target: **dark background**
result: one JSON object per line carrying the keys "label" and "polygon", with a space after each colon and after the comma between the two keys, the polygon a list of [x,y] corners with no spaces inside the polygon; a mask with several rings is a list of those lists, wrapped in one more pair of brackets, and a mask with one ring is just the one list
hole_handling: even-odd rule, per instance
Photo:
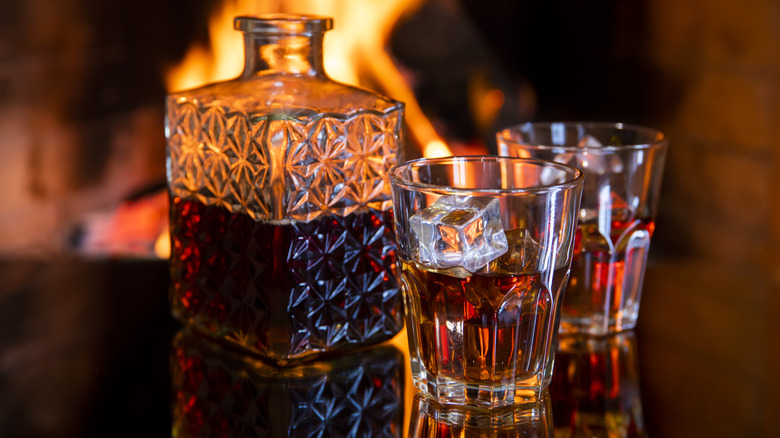
{"label": "dark background", "polygon": [[[628,122],[657,127],[671,138],[654,250],[670,255],[713,257],[771,277],[777,276],[778,200],[770,188],[778,181],[778,113],[780,65],[780,6],[773,0],[605,1],[595,3],[569,0],[525,1],[426,0],[403,16],[389,40],[388,49],[409,77],[420,104],[447,142],[492,145],[495,130],[527,120],[592,120]],[[74,230],[91,211],[115,208],[120,201],[164,180],[163,98],[165,70],[177,64],[192,45],[208,46],[208,16],[223,4],[215,0],[151,2],[101,2],[90,0],[4,0],[0,5],[0,142],[4,159],[0,163],[0,252],[44,254],[68,250]],[[504,104],[497,116],[480,122],[473,114],[480,103],[470,93],[480,86],[503,90]]]}
{"label": "dark background", "polygon": [[[777,406],[777,321],[780,278],[778,200],[780,128],[780,2],[769,0],[514,1],[428,0],[398,23],[387,47],[408,75],[423,109],[448,141],[490,145],[493,131],[522,121],[575,119],[630,122],[659,128],[671,138],[642,315],[638,332],[647,423],[652,436],[772,436],[771,417]],[[74,243],[89,214],[114,210],[121,202],[164,182],[163,98],[165,70],[179,62],[192,44],[208,45],[207,18],[221,3],[214,0],[181,1],[1,0],[0,5],[0,299],[0,436],[149,435],[141,431],[158,430],[169,422],[167,372],[159,366],[176,325],[167,317],[165,264],[161,261],[85,259]],[[471,88],[482,83],[503,91],[505,105],[489,123],[475,121]],[[661,362],[669,368],[649,372]]]}

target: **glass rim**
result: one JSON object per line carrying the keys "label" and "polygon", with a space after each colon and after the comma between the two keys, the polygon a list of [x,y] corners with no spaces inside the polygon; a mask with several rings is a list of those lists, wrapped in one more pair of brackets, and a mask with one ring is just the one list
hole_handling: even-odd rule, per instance
{"label": "glass rim", "polygon": [[304,15],[281,13],[271,13],[269,14],[245,15],[239,15],[234,18],[234,29],[249,33],[282,34],[306,34],[321,33],[332,29],[333,25],[332,17],[313,15]]}
{"label": "glass rim", "polygon": [[[570,152],[582,151],[595,152],[601,151],[608,152],[623,150],[641,150],[668,146],[668,138],[663,132],[657,129],[629,123],[615,122],[571,121],[552,121],[548,122],[527,122],[507,127],[497,132],[496,138],[510,145],[521,146],[528,149],[549,150],[555,149]],[[551,129],[553,125],[559,124],[568,127],[577,126],[607,129],[612,129],[616,131],[634,131],[645,135],[653,140],[648,142],[617,145],[589,146],[540,144],[536,142],[524,142],[511,138],[512,133],[521,133],[542,128]]]}
{"label": "glass rim", "polygon": [[[584,178],[583,172],[574,167],[551,161],[532,158],[525,158],[489,155],[474,155],[472,156],[453,156],[434,158],[420,158],[404,162],[391,168],[388,174],[391,183],[410,191],[424,191],[444,195],[452,194],[467,195],[535,194],[549,193],[552,189],[561,189],[570,190],[583,184]],[[474,187],[470,188],[460,188],[444,185],[418,182],[412,181],[402,176],[402,173],[412,168],[424,165],[439,164],[454,164],[460,162],[510,162],[532,164],[538,167],[544,167],[553,168],[563,172],[567,176],[564,182],[550,184],[543,184],[525,187],[495,188]]]}

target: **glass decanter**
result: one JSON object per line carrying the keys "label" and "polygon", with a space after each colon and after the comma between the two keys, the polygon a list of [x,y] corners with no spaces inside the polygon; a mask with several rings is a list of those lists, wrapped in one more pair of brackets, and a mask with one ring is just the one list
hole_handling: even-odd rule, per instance
{"label": "glass decanter", "polygon": [[244,32],[246,61],[243,73],[236,79],[168,95],[166,122],[168,181],[171,204],[171,299],[173,316],[196,330],[235,345],[281,365],[389,339],[402,328],[401,297],[397,280],[390,189],[386,176],[389,168],[401,161],[404,105],[369,91],[334,82],[323,71],[322,35],[333,26],[330,18],[282,15],[235,18],[234,27]]}

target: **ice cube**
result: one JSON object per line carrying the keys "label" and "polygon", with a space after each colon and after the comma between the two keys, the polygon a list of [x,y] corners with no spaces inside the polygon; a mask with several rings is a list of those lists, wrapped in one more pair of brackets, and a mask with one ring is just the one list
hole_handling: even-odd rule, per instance
{"label": "ice cube", "polygon": [[542,251],[541,245],[533,239],[528,230],[520,228],[505,231],[508,244],[508,251],[500,257],[490,262],[487,272],[506,274],[507,273],[516,273],[533,272],[538,270],[539,258]]}
{"label": "ice cube", "polygon": [[[582,170],[589,167],[589,161],[594,158],[586,151],[582,151],[580,152],[567,152],[556,154],[554,158],[554,161],[576,167]],[[585,134],[577,143],[577,148],[594,147],[603,146],[597,139],[589,134]],[[553,133],[553,144],[558,145],[563,145],[565,136],[564,134],[560,133],[557,135],[561,138],[556,142],[555,137],[555,133]]]}
{"label": "ice cube", "polygon": [[618,173],[623,171],[623,163],[618,154],[610,152],[603,152],[598,149],[604,145],[599,140],[591,135],[586,133],[577,143],[577,148],[583,148],[583,150],[578,152],[571,152],[559,153],[554,157],[554,161],[561,163],[570,165],[579,169],[586,173],[604,175],[608,173]]}
{"label": "ice cube", "polygon": [[585,134],[579,141],[577,146],[579,147],[592,146],[590,147],[597,146],[602,146],[601,142],[599,141],[594,137],[589,134]]}
{"label": "ice cube", "polygon": [[500,219],[500,207],[497,198],[448,195],[441,197],[430,206],[410,217],[411,230],[419,242],[418,253],[418,261],[425,266],[441,269],[461,267],[473,273],[479,270],[492,260],[504,254],[508,248],[507,240]]}

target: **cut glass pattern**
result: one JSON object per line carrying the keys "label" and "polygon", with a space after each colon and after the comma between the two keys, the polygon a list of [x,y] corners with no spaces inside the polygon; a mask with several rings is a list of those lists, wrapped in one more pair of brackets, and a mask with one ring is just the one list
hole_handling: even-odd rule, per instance
{"label": "cut glass pattern", "polygon": [[360,208],[389,209],[391,196],[386,177],[388,170],[398,163],[402,123],[401,110],[395,109],[385,114],[373,111],[359,112],[349,117],[322,115],[311,117],[295,117],[280,115],[256,115],[233,112],[218,106],[200,108],[190,101],[168,107],[169,180],[172,194],[184,198],[194,198],[205,204],[222,206],[230,211],[247,213],[257,220],[280,219],[286,218],[305,221],[329,214],[343,216]]}

